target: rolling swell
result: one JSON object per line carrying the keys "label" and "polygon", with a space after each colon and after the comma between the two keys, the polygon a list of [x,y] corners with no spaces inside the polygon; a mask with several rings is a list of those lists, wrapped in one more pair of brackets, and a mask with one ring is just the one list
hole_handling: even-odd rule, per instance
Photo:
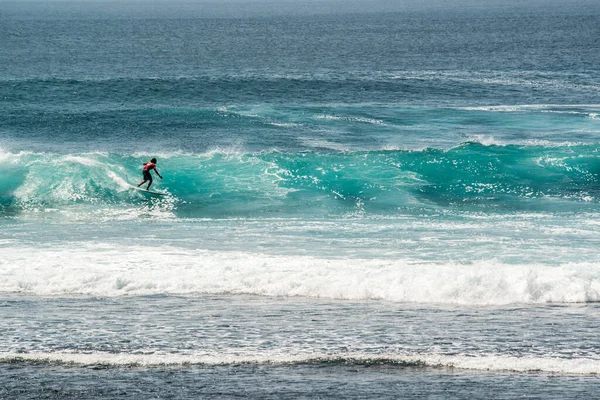
{"label": "rolling swell", "polygon": [[557,146],[484,145],[476,142],[469,142],[447,150],[427,149],[416,151],[392,150],[352,152],[246,153],[235,151],[214,151],[198,154],[159,154],[159,170],[166,176],[163,181],[156,179],[154,188],[169,193],[164,200],[151,199],[129,190],[129,185],[138,183],[140,166],[149,155],[126,155],[110,153],[55,154],[51,153],[0,153],[0,204],[4,212],[85,205],[116,207],[169,202],[178,216],[240,216],[300,214],[325,215],[352,212],[384,214],[443,209],[509,210],[594,211],[597,207],[600,163],[597,159],[598,145],[579,145]]}
{"label": "rolling swell", "polygon": [[[94,99],[95,105],[120,104],[146,105],[151,104],[203,104],[220,105],[224,104],[285,103],[313,103],[316,98],[322,103],[333,102],[337,104],[342,97],[350,104],[366,102],[387,103],[400,99],[410,104],[423,104],[423,92],[436,97],[436,104],[457,105],[456,91],[463,92],[477,90],[482,100],[504,103],[514,102],[517,95],[519,103],[530,104],[533,99],[526,89],[534,86],[540,98],[535,99],[547,104],[558,100],[570,103],[569,96],[582,93],[596,95],[599,89],[595,82],[585,80],[586,76],[573,75],[585,82],[570,77],[538,75],[523,73],[515,74],[465,73],[461,71],[400,71],[385,73],[378,72],[366,74],[347,71],[342,73],[334,69],[321,73],[265,73],[261,71],[252,71],[224,74],[216,72],[206,76],[183,75],[157,78],[150,76],[126,76],[114,78],[73,79],[69,78],[40,77],[28,79],[0,79],[0,94],[5,100],[18,100],[20,105],[47,103],[47,107],[57,109],[63,108],[72,109],[90,105],[88,99]],[[497,90],[507,86],[513,88],[509,95]]]}

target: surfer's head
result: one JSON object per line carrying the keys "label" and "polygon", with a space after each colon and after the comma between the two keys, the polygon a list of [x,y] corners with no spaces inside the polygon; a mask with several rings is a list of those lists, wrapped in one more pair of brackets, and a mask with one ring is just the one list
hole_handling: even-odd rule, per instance
{"label": "surfer's head", "polygon": [[152,158],[150,161],[153,163],[156,163],[157,161],[157,159],[156,158]]}

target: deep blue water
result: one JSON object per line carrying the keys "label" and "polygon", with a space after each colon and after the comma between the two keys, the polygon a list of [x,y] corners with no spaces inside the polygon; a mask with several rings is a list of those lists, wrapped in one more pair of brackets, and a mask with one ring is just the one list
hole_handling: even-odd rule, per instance
{"label": "deep blue water", "polygon": [[[238,1],[221,2],[77,2],[4,1],[0,3],[0,328],[0,398],[133,398],[137,397],[378,398],[419,397],[438,398],[597,397],[600,350],[594,338],[600,292],[600,160],[600,5],[593,1],[476,2]],[[156,156],[162,180],[155,177],[152,188],[166,195],[157,197],[129,189],[141,180],[141,165]]]}

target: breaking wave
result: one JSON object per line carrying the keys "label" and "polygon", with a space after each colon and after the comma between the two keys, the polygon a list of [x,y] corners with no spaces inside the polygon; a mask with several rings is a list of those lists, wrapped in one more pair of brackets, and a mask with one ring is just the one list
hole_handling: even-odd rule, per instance
{"label": "breaking wave", "polygon": [[24,354],[0,353],[0,362],[9,363],[27,362],[32,363],[73,364],[92,366],[101,365],[108,367],[131,366],[156,367],[160,366],[219,365],[260,364],[274,366],[307,364],[320,366],[331,365],[358,366],[383,366],[399,368],[452,368],[477,371],[486,371],[535,372],[592,375],[600,374],[600,360],[584,358],[517,357],[505,356],[476,356],[427,354],[405,355],[384,354],[380,355],[366,354],[352,354],[336,355],[326,354],[294,355],[280,354],[243,355],[235,354],[204,355],[160,354],[140,354],[93,352],[84,353],[72,352],[49,352]]}
{"label": "breaking wave", "polygon": [[[235,151],[211,151],[203,153],[173,153],[159,154],[159,170],[164,174],[165,180],[155,179],[154,188],[168,194],[161,203],[169,204],[175,215],[195,217],[277,215],[312,213],[327,215],[357,211],[375,214],[393,214],[414,210],[451,208],[506,211],[521,210],[568,211],[597,208],[600,167],[597,145],[503,145],[468,142],[450,149],[392,150],[350,152],[340,151],[285,153],[273,151],[250,153]],[[129,189],[139,182],[141,165],[150,155],[126,155],[111,153],[91,153],[69,154],[23,152],[19,153],[0,152],[0,209],[3,213],[53,209],[85,205],[96,207],[127,207],[147,204],[148,197]]]}

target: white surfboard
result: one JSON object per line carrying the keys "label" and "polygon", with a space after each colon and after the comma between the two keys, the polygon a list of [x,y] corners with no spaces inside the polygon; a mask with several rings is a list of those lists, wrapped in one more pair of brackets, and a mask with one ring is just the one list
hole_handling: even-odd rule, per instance
{"label": "white surfboard", "polygon": [[134,189],[144,193],[148,193],[148,194],[161,196],[166,195],[166,193],[160,192],[151,191],[144,188],[133,186],[131,186],[131,189]]}

